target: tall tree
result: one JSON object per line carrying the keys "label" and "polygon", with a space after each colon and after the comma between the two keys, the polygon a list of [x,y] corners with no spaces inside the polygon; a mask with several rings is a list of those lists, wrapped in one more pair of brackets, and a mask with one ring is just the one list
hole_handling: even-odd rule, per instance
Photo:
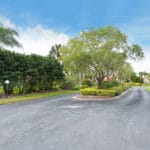
{"label": "tall tree", "polygon": [[118,69],[126,63],[127,58],[138,59],[140,59],[144,57],[144,55],[142,49],[136,44],[129,46],[127,42],[127,36],[124,34],[117,28],[110,26],[108,27],[95,29],[91,29],[88,31],[84,31],[77,37],[69,41],[67,46],[63,47],[62,47],[61,51],[62,55],[62,59],[64,63],[64,66],[66,66],[77,71],[81,71],[89,70],[93,73],[96,78],[98,82],[98,87],[100,88],[105,77],[110,76],[111,76],[115,73],[117,73]]}
{"label": "tall tree", "polygon": [[21,47],[21,45],[16,38],[18,35],[18,34],[15,30],[10,28],[7,28],[3,27],[0,23],[0,47],[1,49],[5,47],[5,46],[16,47],[14,46],[19,47]]}
{"label": "tall tree", "polygon": [[53,57],[59,58],[60,56],[60,51],[59,51],[61,47],[61,44],[55,44],[55,45],[51,47],[51,49],[49,53],[50,56],[55,56]]}

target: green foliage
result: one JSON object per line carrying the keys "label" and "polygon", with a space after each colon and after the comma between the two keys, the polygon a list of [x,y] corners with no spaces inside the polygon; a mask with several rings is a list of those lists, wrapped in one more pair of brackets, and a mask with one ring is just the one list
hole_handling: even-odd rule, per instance
{"label": "green foliage", "polygon": [[114,79],[118,77],[120,81],[125,81],[130,79],[132,71],[133,71],[131,66],[127,61],[128,58],[136,59],[140,59],[144,57],[143,51],[142,51],[141,47],[136,44],[129,46],[127,42],[127,36],[124,34],[117,28],[111,26],[107,26],[109,27],[95,29],[91,29],[88,31],[84,31],[77,37],[70,40],[67,45],[62,47],[60,50],[62,55],[60,58],[64,65],[66,73],[72,72],[73,73],[81,73],[89,71],[93,74],[93,76],[98,82],[98,87],[101,88],[103,80],[107,77],[113,77]]}
{"label": "green foliage", "polygon": [[64,80],[61,82],[60,88],[63,89],[71,89],[69,90],[75,89],[75,86],[76,84],[74,79],[70,79],[68,78]]}
{"label": "green foliage", "polygon": [[134,82],[143,83],[144,81],[143,82],[142,72],[139,77],[135,72],[133,73],[132,73],[131,77],[131,81]]}
{"label": "green foliage", "polygon": [[18,34],[14,29],[6,28],[4,28],[0,23],[0,48],[2,48],[2,46],[6,46],[15,47],[13,46],[21,47],[21,44],[17,41],[16,36],[18,36]]}
{"label": "green foliage", "polygon": [[99,96],[112,96],[110,97],[114,96],[118,96],[119,95],[130,88],[134,86],[140,86],[140,85],[139,83],[135,83],[129,82],[131,83],[125,83],[121,85],[107,89],[90,88],[81,89],[80,91],[82,95],[86,95]]}
{"label": "green foliage", "polygon": [[[5,93],[7,92],[7,88],[8,88],[8,92],[10,95],[13,91],[13,89],[17,88],[19,93],[22,93],[35,91],[48,90],[52,88],[55,81],[56,83],[64,78],[63,69],[63,67],[55,58],[50,56],[46,56],[46,57],[33,54],[31,55],[25,55],[8,51],[0,49],[0,73],[1,71],[0,82],[4,89]],[[5,80],[9,80],[10,84],[6,88]]]}
{"label": "green foliage", "polygon": [[149,87],[150,87],[150,83],[143,83],[142,86]]}
{"label": "green foliage", "polygon": [[82,95],[86,95],[99,96],[115,96],[116,95],[116,91],[114,90],[99,89],[93,88],[87,88],[85,89],[81,89],[81,91],[80,91]]}
{"label": "green foliage", "polygon": [[80,90],[80,86],[76,85],[73,89],[74,90]]}
{"label": "green foliage", "polygon": [[106,88],[105,89],[114,87],[115,86],[119,86],[120,83],[119,82],[115,80],[110,80],[112,81],[103,81],[102,84],[102,88]]}
{"label": "green foliage", "polygon": [[150,92],[150,87],[149,87],[145,89],[148,90],[146,91]]}
{"label": "green foliage", "polygon": [[133,44],[130,48],[129,52],[128,53],[129,57],[134,60],[138,60],[143,58],[144,56],[144,54],[141,47],[139,45],[135,44]]}
{"label": "green foliage", "polygon": [[61,47],[61,44],[54,44],[56,45],[52,46],[50,52],[49,50],[49,55],[52,56],[56,57],[54,58],[59,58],[60,56],[60,51],[59,51]]}
{"label": "green foliage", "polygon": [[[114,87],[111,89],[115,90],[115,96],[117,96],[121,94],[124,90],[125,89],[121,86],[117,86],[119,87]],[[127,90],[127,89],[126,88],[126,90]]]}
{"label": "green foliage", "polygon": [[84,89],[90,87],[87,85],[81,85],[81,89]]}
{"label": "green foliage", "polygon": [[94,82],[93,81],[88,79],[84,79],[83,81],[82,79],[82,85],[86,85],[90,87],[94,85]]}
{"label": "green foliage", "polygon": [[2,87],[0,85],[0,97],[4,96],[4,91]]}
{"label": "green foliage", "polygon": [[131,87],[137,86],[141,86],[141,84],[140,83],[132,82],[127,82],[122,85],[125,86],[126,86],[130,88]]}
{"label": "green foliage", "polygon": [[0,97],[0,105],[2,104],[6,104],[19,102],[33,100],[37,100],[43,98],[54,96],[59,96],[61,95],[74,93],[76,91],[68,90],[62,90],[58,91],[44,92],[42,92],[29,94],[25,94],[13,97],[2,99]]}

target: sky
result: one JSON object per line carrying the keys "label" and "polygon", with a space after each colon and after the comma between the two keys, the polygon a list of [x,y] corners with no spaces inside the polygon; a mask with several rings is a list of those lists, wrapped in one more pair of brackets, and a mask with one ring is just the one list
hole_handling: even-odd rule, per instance
{"label": "sky", "polygon": [[17,30],[19,34],[19,40],[23,46],[23,49],[15,49],[15,51],[22,52],[29,54],[34,53],[42,55],[47,55],[52,45],[57,44],[66,44],[70,38],[77,36],[81,31],[91,28],[105,27],[111,25],[117,27],[124,33],[128,36],[128,42],[131,44],[135,43],[139,44],[142,48],[145,54],[145,60],[138,62],[131,62],[135,71],[137,72],[141,71],[145,71],[150,72],[150,65],[149,61],[150,55],[150,1],[148,0],[73,0],[9,0],[0,0],[0,21],[5,27],[9,27],[13,28]]}

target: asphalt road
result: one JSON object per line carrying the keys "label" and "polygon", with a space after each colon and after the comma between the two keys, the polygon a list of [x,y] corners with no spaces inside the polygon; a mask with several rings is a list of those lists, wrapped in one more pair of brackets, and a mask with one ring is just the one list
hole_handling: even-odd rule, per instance
{"label": "asphalt road", "polygon": [[24,102],[15,104],[5,105],[0,105],[0,150],[150,150],[150,94],[141,87],[137,87],[132,89],[125,95],[118,100],[107,101],[91,102],[78,102],[72,101],[72,95],[57,97],[50,98],[29,102]]}

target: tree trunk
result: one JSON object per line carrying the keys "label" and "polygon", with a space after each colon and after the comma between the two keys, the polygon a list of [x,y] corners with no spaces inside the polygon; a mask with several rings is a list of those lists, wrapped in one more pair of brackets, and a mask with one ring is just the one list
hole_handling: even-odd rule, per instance
{"label": "tree trunk", "polygon": [[79,85],[81,88],[81,73],[79,73]]}
{"label": "tree trunk", "polygon": [[98,79],[98,87],[99,89],[102,88],[102,82],[103,80],[102,79]]}
{"label": "tree trunk", "polygon": [[50,89],[54,88],[53,87],[53,79],[50,79]]}

